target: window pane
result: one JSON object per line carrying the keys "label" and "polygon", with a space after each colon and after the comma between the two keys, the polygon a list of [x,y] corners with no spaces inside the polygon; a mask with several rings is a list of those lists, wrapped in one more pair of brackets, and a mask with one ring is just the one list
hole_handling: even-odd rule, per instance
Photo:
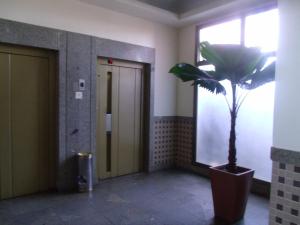
{"label": "window pane", "polygon": [[[196,162],[208,165],[213,166],[224,164],[227,162],[227,154],[229,134],[229,125],[230,117],[226,102],[223,95],[215,95],[209,92],[208,90],[198,87],[198,97],[197,120],[197,129],[196,152]],[[226,88],[229,86],[229,82],[221,82]]]}
{"label": "window pane", "polygon": [[241,19],[236,19],[238,20],[234,20],[227,22],[211,26],[201,29],[199,33],[199,42],[208,41],[212,44],[240,44],[241,24]]}
{"label": "window pane", "polygon": [[[199,42],[207,41],[211,44],[240,44],[241,30],[241,21],[240,19],[236,19],[231,21],[211,26],[204,28],[199,31]],[[198,59],[202,60],[201,59],[198,54]]]}
{"label": "window pane", "polygon": [[[250,168],[255,169],[255,177],[267,181],[271,181],[271,171],[270,148],[272,144],[273,116],[275,82],[271,82],[254,90],[250,91],[239,112],[237,119],[236,131],[237,135],[237,155],[238,165]],[[230,125],[230,116],[227,104],[223,95],[215,95],[204,89],[198,87],[197,129],[196,152],[196,161],[204,164],[213,166],[227,163],[228,151],[228,145]],[[247,47],[259,47],[265,52],[277,51],[278,31],[278,10],[276,9],[245,17],[245,38],[244,42]],[[205,28],[199,31],[199,42],[208,41],[213,44],[240,44],[241,30],[241,20],[235,20]],[[228,100],[231,101],[230,85],[229,81],[223,81],[222,84],[226,87]],[[276,57],[269,57],[266,66],[276,60]],[[238,88],[239,94],[244,95],[249,91]],[[206,69],[210,70],[215,69],[211,66],[202,66],[201,69]],[[199,56],[198,59],[202,60]]]}
{"label": "window pane", "polygon": [[269,11],[253,15],[246,17],[245,22],[245,45],[248,47],[259,47],[265,52],[277,51],[278,33],[278,9],[274,9]]}
{"label": "window pane", "polygon": [[[237,139],[236,143],[237,149],[237,159],[238,165],[250,168],[255,169],[255,177],[259,179],[271,181],[271,171],[270,148],[272,144],[273,114],[274,100],[275,82],[272,82],[250,91],[238,114],[236,127]],[[198,87],[197,131],[197,144],[196,161],[205,164],[213,166],[219,165],[227,163],[229,134],[230,128],[230,116],[227,104],[223,95],[215,95],[204,89]],[[226,87],[228,100],[231,102],[230,84],[228,80],[221,83]],[[238,88],[238,93],[243,96],[249,91]]]}

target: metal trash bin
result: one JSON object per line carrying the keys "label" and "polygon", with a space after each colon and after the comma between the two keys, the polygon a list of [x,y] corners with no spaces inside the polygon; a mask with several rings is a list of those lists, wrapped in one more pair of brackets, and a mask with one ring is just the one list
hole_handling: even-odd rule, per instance
{"label": "metal trash bin", "polygon": [[84,192],[91,191],[93,190],[93,186],[92,165],[92,153],[79,152],[77,155],[78,161],[78,175],[77,179],[78,189],[79,192]]}

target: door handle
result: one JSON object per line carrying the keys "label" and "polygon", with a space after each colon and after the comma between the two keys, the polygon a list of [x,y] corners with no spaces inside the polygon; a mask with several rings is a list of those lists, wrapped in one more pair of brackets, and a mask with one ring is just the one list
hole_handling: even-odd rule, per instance
{"label": "door handle", "polygon": [[106,114],[106,131],[107,133],[111,133],[112,129],[112,114]]}

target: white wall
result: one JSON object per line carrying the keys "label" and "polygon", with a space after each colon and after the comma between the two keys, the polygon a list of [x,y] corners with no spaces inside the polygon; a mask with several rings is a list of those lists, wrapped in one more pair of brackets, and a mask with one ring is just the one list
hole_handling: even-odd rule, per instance
{"label": "white wall", "polygon": [[279,0],[280,28],[279,47],[277,55],[278,55],[276,77],[275,105],[274,118],[273,146],[280,148],[292,150],[296,151],[300,151],[300,101],[299,97],[300,83],[300,69],[299,71],[300,60],[300,0]]}
{"label": "white wall", "polygon": [[[179,29],[179,62],[183,62],[188,63],[194,65],[195,61],[195,45],[196,41],[195,38],[196,26],[192,25]],[[193,104],[194,88],[195,87],[191,86],[191,82],[183,83],[181,80],[177,79],[177,107],[176,111],[178,116],[183,116],[192,117],[193,115]]]}
{"label": "white wall", "polygon": [[176,114],[176,80],[168,74],[169,68],[177,62],[178,54],[177,42],[178,38],[176,29],[127,15],[111,11],[103,8],[97,7],[80,2],[77,0],[28,0],[24,1],[16,0],[0,0],[0,18],[53,28],[101,37],[129,43],[151,47],[156,49],[155,80],[154,114],[158,116],[172,116]]}

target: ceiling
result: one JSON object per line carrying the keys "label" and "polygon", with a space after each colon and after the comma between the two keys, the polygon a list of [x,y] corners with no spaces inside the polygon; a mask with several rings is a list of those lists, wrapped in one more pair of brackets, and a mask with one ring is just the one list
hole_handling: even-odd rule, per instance
{"label": "ceiling", "polygon": [[139,0],[137,1],[141,2],[160,8],[174,13],[179,14],[185,13],[195,8],[198,8],[205,5],[210,4],[213,2],[220,2],[220,0]]}
{"label": "ceiling", "polygon": [[80,1],[98,7],[103,7],[115,11],[152,21],[176,27],[180,27],[195,23],[201,22],[202,20],[213,19],[221,14],[235,13],[245,9],[253,8],[270,4],[276,4],[277,0],[78,0]]}

